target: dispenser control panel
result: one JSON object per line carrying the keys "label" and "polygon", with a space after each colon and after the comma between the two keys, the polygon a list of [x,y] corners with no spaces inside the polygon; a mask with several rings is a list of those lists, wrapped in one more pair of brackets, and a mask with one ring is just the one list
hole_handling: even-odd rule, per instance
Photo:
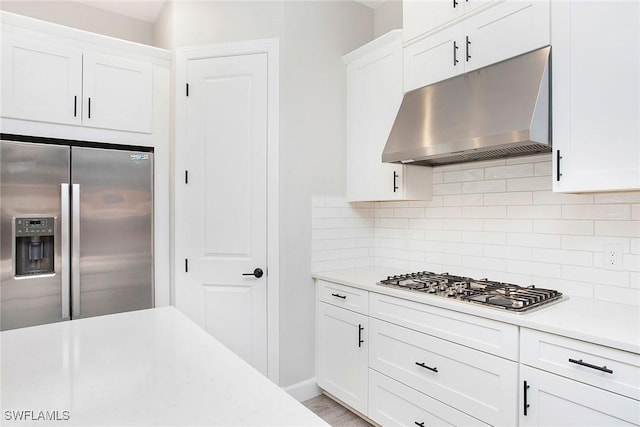
{"label": "dispenser control panel", "polygon": [[53,236],[54,232],[54,218],[50,217],[43,217],[41,218],[15,218],[15,232],[16,236],[31,236],[35,235],[42,236]]}

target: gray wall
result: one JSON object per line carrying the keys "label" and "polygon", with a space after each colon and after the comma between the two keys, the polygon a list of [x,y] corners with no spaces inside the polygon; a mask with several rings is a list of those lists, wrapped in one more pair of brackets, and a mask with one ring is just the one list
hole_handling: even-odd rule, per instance
{"label": "gray wall", "polygon": [[376,8],[374,12],[374,37],[378,37],[394,29],[403,29],[403,15],[402,0],[390,0],[383,3]]}
{"label": "gray wall", "polygon": [[0,9],[10,12],[43,20],[67,26],[113,37],[149,45],[153,45],[154,32],[152,23],[109,12],[77,2],[67,1],[22,1],[2,0],[0,4]]}

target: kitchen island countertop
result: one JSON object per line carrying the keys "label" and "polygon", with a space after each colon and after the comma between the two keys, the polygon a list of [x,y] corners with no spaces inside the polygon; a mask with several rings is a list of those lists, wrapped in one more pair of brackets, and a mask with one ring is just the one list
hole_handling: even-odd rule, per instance
{"label": "kitchen island countertop", "polygon": [[378,285],[376,283],[390,275],[402,274],[406,272],[389,268],[376,267],[374,268],[360,268],[318,272],[313,274],[314,278],[396,297],[410,300],[503,322],[565,336],[639,354],[640,354],[640,306],[621,304],[570,296],[562,301],[531,312],[520,314],[426,294]]}
{"label": "kitchen island countertop", "polygon": [[326,426],[326,423],[233,353],[172,306],[4,331],[0,335],[1,375],[0,401],[2,425],[114,425],[307,426]]}

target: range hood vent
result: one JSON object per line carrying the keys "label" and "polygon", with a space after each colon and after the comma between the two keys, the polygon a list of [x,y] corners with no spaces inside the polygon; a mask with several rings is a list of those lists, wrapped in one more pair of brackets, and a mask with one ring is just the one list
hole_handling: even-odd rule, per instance
{"label": "range hood vent", "polygon": [[409,92],[405,94],[382,155],[383,162],[425,165],[438,165],[551,152],[549,102],[549,64],[550,46],[511,59]]}

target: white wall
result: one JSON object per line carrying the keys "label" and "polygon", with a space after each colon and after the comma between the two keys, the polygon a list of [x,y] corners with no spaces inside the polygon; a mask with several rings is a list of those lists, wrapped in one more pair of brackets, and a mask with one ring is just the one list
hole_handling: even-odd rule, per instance
{"label": "white wall", "polygon": [[1,0],[0,9],[10,12],[83,30],[149,45],[153,45],[153,24],[106,11],[77,2],[67,1],[29,1]]}
{"label": "white wall", "polygon": [[[561,194],[552,192],[551,161],[550,154],[505,160],[487,161],[437,167],[433,171],[433,200],[426,202],[389,202],[349,204],[342,198],[314,198],[313,219],[314,228],[313,255],[315,271],[364,265],[373,261],[373,265],[396,267],[406,271],[429,270],[509,282],[518,284],[557,289],[568,295],[635,305],[640,305],[640,192],[581,194]],[[604,269],[604,250],[611,243],[622,249],[620,270]],[[366,241],[353,239],[353,233],[359,236],[375,235],[373,253],[364,251]]]}
{"label": "white wall", "polygon": [[390,31],[396,29],[403,29],[403,13],[402,0],[388,0],[377,7],[374,11],[374,37],[378,37],[385,34]]}
{"label": "white wall", "polygon": [[245,1],[178,1],[165,6],[156,25],[155,40],[159,47],[170,48],[276,37],[280,38],[280,118],[280,207],[281,219],[280,248],[280,385],[286,386],[307,380],[314,376],[314,301],[315,289],[311,276],[311,222],[309,211],[312,194],[340,195],[345,193],[346,119],[346,69],[341,57],[346,53],[371,40],[373,33],[373,10],[351,0],[339,1]]}

